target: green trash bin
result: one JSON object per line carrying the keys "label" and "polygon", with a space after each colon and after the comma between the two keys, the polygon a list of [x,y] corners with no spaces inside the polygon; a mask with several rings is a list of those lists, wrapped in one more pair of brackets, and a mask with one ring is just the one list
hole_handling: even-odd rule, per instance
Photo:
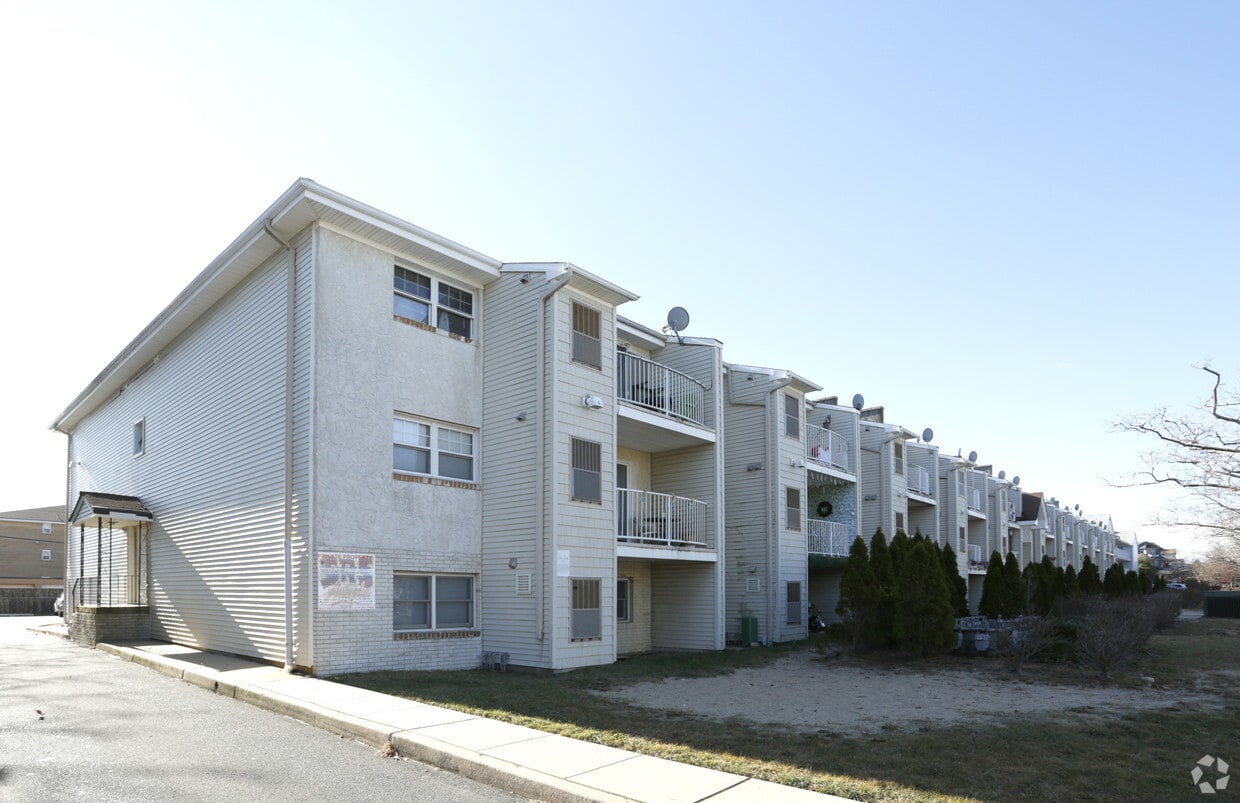
{"label": "green trash bin", "polygon": [[747,646],[758,641],[758,621],[756,617],[751,616],[740,618],[740,639],[741,643]]}

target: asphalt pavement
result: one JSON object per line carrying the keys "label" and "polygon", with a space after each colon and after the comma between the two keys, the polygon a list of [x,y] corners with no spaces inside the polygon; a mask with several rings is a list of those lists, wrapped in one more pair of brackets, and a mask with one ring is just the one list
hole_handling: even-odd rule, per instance
{"label": "asphalt pavement", "polygon": [[[650,803],[731,803],[760,800],[764,803],[840,801],[844,799],[604,746],[298,674],[242,658],[199,651],[186,647],[153,641],[99,646],[93,654],[106,653],[137,667],[146,667],[172,679],[203,688],[231,702],[239,701],[320,728],[371,748],[370,756],[386,750],[531,799],[562,801],[646,801]],[[353,774],[363,785],[354,794],[376,797],[366,785],[369,768],[363,764]],[[69,650],[92,651],[62,641]],[[193,720],[186,716],[183,722],[194,728]]]}

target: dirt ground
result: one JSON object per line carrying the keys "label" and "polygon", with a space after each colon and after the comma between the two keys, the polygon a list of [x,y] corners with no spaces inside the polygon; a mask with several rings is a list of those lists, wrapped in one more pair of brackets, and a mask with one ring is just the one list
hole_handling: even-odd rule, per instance
{"label": "dirt ground", "polygon": [[862,735],[892,729],[912,731],[924,725],[998,721],[1017,712],[1073,711],[1089,715],[1205,702],[1207,697],[1155,688],[1080,687],[1034,683],[997,675],[986,665],[963,661],[961,667],[932,669],[896,667],[877,667],[845,658],[827,659],[809,649],[784,657],[765,667],[741,669],[730,675],[706,678],[674,678],[601,693],[644,707],[691,712],[719,720],[735,718],[785,726],[795,730],[840,735]]}

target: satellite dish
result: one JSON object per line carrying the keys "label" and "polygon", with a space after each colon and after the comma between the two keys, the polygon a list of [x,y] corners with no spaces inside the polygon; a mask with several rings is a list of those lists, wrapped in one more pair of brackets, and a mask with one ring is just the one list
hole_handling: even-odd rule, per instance
{"label": "satellite dish", "polygon": [[1012,481],[1014,485],[1019,486],[1020,484],[1020,477],[1018,476],[1014,476]]}
{"label": "satellite dish", "polygon": [[852,405],[856,410],[860,411],[864,406],[864,398],[860,393],[855,394],[852,400]]}
{"label": "satellite dish", "polygon": [[1004,480],[1006,476],[1006,472],[1004,470],[1000,470],[997,475],[999,480]]}
{"label": "satellite dish", "polygon": [[929,443],[932,441],[934,434],[932,429],[927,427],[922,432],[921,438],[925,443]]}
{"label": "satellite dish", "polygon": [[689,313],[682,307],[676,306],[669,311],[667,317],[667,325],[679,338],[679,333],[687,329],[690,321]]}
{"label": "satellite dish", "polygon": [[968,462],[972,463],[976,463],[978,456],[976,451],[971,451],[968,456]]}
{"label": "satellite dish", "polygon": [[1075,504],[1074,507],[1075,510],[1079,511],[1080,509],[1080,508],[1079,504]]}

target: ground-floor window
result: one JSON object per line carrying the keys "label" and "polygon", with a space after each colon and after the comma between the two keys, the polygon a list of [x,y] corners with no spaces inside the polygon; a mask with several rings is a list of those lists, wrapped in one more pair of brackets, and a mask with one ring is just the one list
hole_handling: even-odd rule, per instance
{"label": "ground-floor window", "polygon": [[395,573],[394,578],[393,611],[393,628],[398,631],[413,630],[458,629],[474,627],[474,577],[465,575],[440,575],[405,573]]}
{"label": "ground-floor window", "polygon": [[629,622],[632,620],[631,613],[631,600],[632,582],[631,578],[619,578],[617,582],[616,605],[616,617],[618,622]]}
{"label": "ground-floor window", "polygon": [[791,581],[787,583],[787,625],[800,625],[802,620],[801,613],[801,583],[798,581]]}
{"label": "ground-floor window", "polygon": [[602,639],[601,603],[601,580],[597,578],[572,578],[571,639],[576,640]]}

